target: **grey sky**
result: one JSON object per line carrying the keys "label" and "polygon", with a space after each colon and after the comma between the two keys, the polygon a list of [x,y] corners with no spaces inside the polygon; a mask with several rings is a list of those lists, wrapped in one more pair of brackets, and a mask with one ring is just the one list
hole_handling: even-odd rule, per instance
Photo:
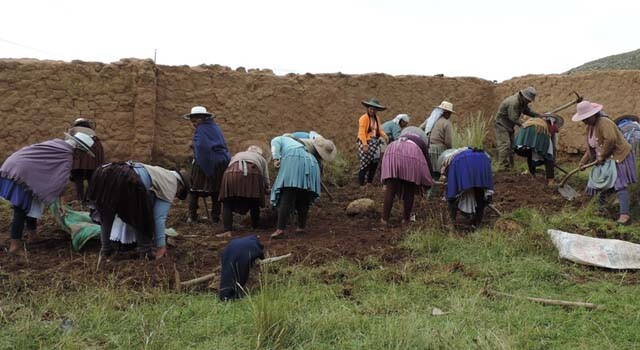
{"label": "grey sky", "polygon": [[640,11],[640,1],[596,0],[479,1],[463,0],[436,1],[386,0],[371,1],[357,0],[296,1],[292,0],[180,1],[90,1],[50,1],[20,0],[3,2],[0,17],[0,57],[113,62],[126,57],[153,58],[154,49],[158,50],[157,63],[171,65],[221,64],[232,67],[269,68],[279,73],[314,73],[341,72],[349,74],[376,72],[423,75],[474,76],[492,80],[503,80],[522,75],[559,73],[590,60],[639,48],[637,18]]}

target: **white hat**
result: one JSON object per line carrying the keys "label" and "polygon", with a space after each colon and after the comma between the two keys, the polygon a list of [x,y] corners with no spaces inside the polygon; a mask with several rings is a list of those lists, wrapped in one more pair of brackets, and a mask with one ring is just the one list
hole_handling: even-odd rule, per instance
{"label": "white hat", "polygon": [[65,132],[65,136],[69,139],[74,141],[76,148],[79,148],[93,157],[96,155],[90,150],[94,143],[94,141],[91,136],[81,132],[78,132],[73,135],[71,135]]}
{"label": "white hat", "polygon": [[209,112],[208,112],[205,107],[201,106],[193,106],[190,113],[183,115],[183,119],[200,118],[211,118],[216,116]]}
{"label": "white hat", "polygon": [[442,101],[441,104],[436,108],[440,108],[446,111],[448,111],[454,114],[458,114],[453,110],[453,104],[450,102],[446,101]]}

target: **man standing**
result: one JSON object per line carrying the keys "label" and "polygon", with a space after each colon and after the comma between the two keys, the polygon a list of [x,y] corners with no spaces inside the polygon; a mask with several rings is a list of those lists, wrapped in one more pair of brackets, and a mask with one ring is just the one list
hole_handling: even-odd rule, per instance
{"label": "man standing", "polygon": [[441,104],[434,109],[429,117],[420,127],[423,128],[429,139],[429,153],[431,170],[431,174],[434,180],[438,180],[440,176],[440,164],[438,160],[440,156],[445,150],[453,148],[453,127],[450,118],[452,114],[457,114],[453,109],[453,103],[446,101],[442,101]]}
{"label": "man standing", "polygon": [[514,151],[514,128],[517,124],[520,128],[523,124],[520,120],[521,115],[524,114],[537,119],[540,115],[529,108],[528,104],[534,101],[537,93],[534,87],[531,86],[521,91],[504,99],[500,106],[496,115],[496,143],[497,147],[499,164],[505,168],[512,168],[514,165],[513,155]]}

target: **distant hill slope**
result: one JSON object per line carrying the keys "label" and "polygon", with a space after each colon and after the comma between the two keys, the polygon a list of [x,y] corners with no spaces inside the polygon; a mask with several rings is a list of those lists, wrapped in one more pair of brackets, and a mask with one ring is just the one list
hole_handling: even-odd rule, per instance
{"label": "distant hill slope", "polygon": [[608,70],[640,70],[640,49],[633,51],[624,53],[605,57],[584,64],[578,67],[569,70],[566,73],[570,74],[585,71]]}

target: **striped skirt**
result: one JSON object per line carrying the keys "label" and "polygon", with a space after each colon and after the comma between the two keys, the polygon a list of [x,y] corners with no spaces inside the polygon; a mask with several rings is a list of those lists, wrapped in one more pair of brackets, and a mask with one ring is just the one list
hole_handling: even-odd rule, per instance
{"label": "striped skirt", "polygon": [[201,192],[204,194],[210,194],[219,192],[222,180],[226,167],[217,167],[213,176],[207,176],[195,162],[192,166],[191,175],[191,192]]}
{"label": "striped skirt", "polygon": [[242,169],[241,162],[235,162],[228,167],[223,176],[220,188],[219,200],[223,202],[227,199],[232,198],[241,198],[254,199],[258,200],[261,207],[265,207],[265,189],[264,178],[258,166],[252,163],[246,162],[247,168],[246,176]]}

